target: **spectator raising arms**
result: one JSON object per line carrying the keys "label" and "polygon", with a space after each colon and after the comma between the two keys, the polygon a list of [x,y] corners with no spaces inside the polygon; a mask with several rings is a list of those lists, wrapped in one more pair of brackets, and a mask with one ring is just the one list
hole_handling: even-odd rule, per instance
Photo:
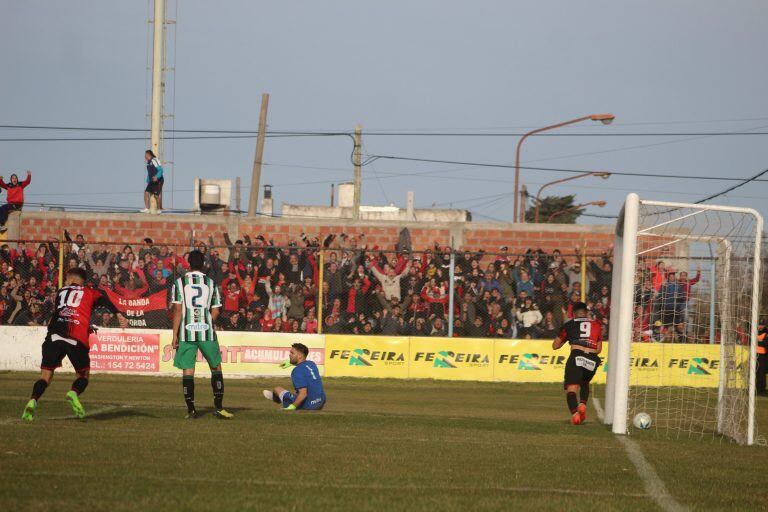
{"label": "spectator raising arms", "polygon": [[158,159],[151,149],[145,152],[145,158],[147,173],[146,183],[147,183],[144,194],[145,209],[141,213],[150,213],[150,202],[151,196],[155,196],[158,212],[162,211],[162,189],[164,181],[163,174],[163,169]]}
{"label": "spectator raising arms", "polygon": [[[504,246],[494,255],[479,251],[463,251],[452,256],[453,249],[435,244],[425,250],[369,248],[364,235],[330,234],[314,237],[303,234],[279,248],[268,234],[241,233],[236,241],[223,232],[219,247],[213,236],[191,241],[187,247],[167,247],[150,238],[122,245],[98,243],[65,230],[63,240],[32,245],[0,245],[0,324],[41,325],[49,320],[55,305],[60,260],[65,269],[78,267],[86,271],[89,285],[106,290],[126,302],[132,327],[164,328],[170,325],[163,297],[176,278],[185,274],[187,250],[197,249],[203,255],[203,271],[221,290],[223,305],[216,327],[222,330],[305,333],[357,334],[396,336],[447,336],[451,329],[456,337],[554,339],[564,321],[573,316],[573,307],[585,298],[588,314],[608,331],[611,308],[612,260],[608,250],[582,268],[580,254],[532,249],[514,255]],[[677,275],[661,263],[643,266],[636,282],[635,299],[641,318],[634,327],[638,340],[652,341],[657,320],[664,339],[682,341],[699,335],[687,327],[687,318],[695,313],[700,272],[690,279],[684,268]],[[149,185],[163,178],[156,157],[147,152]],[[23,204],[22,186],[14,176],[9,186],[9,204]],[[98,311],[93,323],[113,327],[120,322],[111,312]],[[581,279],[590,286],[582,291]],[[451,273],[450,260],[456,263]]]}
{"label": "spectator raising arms", "polygon": [[24,203],[24,190],[31,182],[31,171],[28,170],[26,179],[20,183],[17,174],[12,174],[9,183],[5,183],[3,177],[0,175],[0,188],[5,189],[8,194],[7,204],[0,206],[0,233],[4,232],[8,229],[5,225],[11,212],[21,210]]}

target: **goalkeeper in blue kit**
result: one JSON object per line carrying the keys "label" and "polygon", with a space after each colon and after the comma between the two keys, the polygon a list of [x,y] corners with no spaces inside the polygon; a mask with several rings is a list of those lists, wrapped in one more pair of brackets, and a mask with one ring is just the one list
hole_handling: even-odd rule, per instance
{"label": "goalkeeper in blue kit", "polygon": [[306,360],[309,353],[308,347],[300,343],[294,343],[290,349],[289,360],[280,365],[285,368],[295,366],[291,374],[291,378],[295,393],[289,391],[281,387],[277,387],[272,390],[264,390],[263,393],[266,398],[282,405],[285,410],[319,410],[323,408],[326,402],[326,398],[322,382],[317,365],[312,361]]}

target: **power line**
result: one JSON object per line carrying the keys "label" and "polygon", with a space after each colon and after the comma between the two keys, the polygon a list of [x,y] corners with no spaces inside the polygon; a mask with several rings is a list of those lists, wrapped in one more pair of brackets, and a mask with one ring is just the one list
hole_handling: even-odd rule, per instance
{"label": "power line", "polygon": [[[139,210],[134,207],[124,207],[112,205],[107,206],[101,205],[64,204],[60,203],[45,203],[29,202],[26,204],[30,206],[47,207],[56,207],[76,209],[86,211],[111,211],[136,212]],[[768,168],[749,178],[738,180],[741,182],[728,188],[720,192],[708,196],[693,203],[700,204],[715,198],[726,194],[751,182],[757,181],[759,177],[768,174]],[[466,199],[465,201],[471,201],[480,199],[493,198],[473,206],[473,208],[482,210],[500,201],[508,200],[509,194],[499,194],[496,196],[489,196]],[[617,215],[591,214],[583,213],[580,215],[589,217],[611,219],[617,218]],[[329,217],[306,215],[291,215],[285,217],[295,217],[328,219],[337,217]],[[166,212],[171,213],[190,213],[192,210],[173,210],[167,209]],[[277,217],[279,216],[260,213],[257,215],[272,217]],[[495,218],[485,215],[480,215],[484,217],[493,219]]]}
{"label": "power line", "polygon": [[[727,188],[720,192],[713,194],[694,202],[693,204],[701,204],[726,194],[751,182],[758,181],[758,178],[768,173],[768,168],[762,171],[749,178],[740,180],[740,183]],[[590,214],[589,217],[609,218],[614,219],[618,217],[617,215],[609,216]]]}
{"label": "power line", "polygon": [[715,198],[726,194],[753,181],[757,181],[757,177],[758,178],[768,173],[768,168],[758,173],[752,177],[742,181],[741,183],[732,186],[722,191],[712,195],[706,197],[700,200],[695,202],[695,204],[700,204],[708,201]]}
{"label": "power line", "polygon": [[[540,162],[557,160],[576,157],[597,155],[645,148],[684,143],[708,138],[711,136],[705,135],[700,136],[686,137],[678,139],[642,144],[627,146],[622,146],[617,148],[584,152],[536,159],[524,161],[525,163]],[[758,126],[750,130],[759,130],[768,126]]]}
{"label": "power line", "polygon": [[[30,137],[18,137],[14,138],[0,138],[0,142],[69,142],[92,141],[135,141],[137,140],[146,141],[148,137],[42,137],[38,138]],[[168,140],[216,140],[239,139],[253,139],[258,135],[255,134],[251,135],[224,135],[218,136],[212,135],[190,136],[164,136],[163,139]],[[316,136],[322,136],[319,134],[269,134],[264,137],[271,138],[290,138]],[[325,134],[324,136],[345,136],[349,134]],[[165,130],[166,133],[172,130]]]}
{"label": "power line", "polygon": [[[384,174],[384,178],[395,177],[419,177],[444,179],[455,179],[471,181],[485,181],[499,183],[513,183],[513,180],[495,179],[486,179],[474,177],[458,178],[443,176],[437,173],[456,172],[461,172],[473,169],[480,171],[484,168],[495,168],[514,169],[513,165],[501,164],[469,163],[461,162],[461,167],[422,172],[410,171],[399,172],[385,171],[378,171],[378,174]],[[655,177],[675,179],[689,179],[715,181],[727,181],[742,182],[743,178],[708,176],[700,176],[643,172],[605,171],[618,176],[641,177]],[[264,166],[318,170],[324,170],[345,173],[351,172],[349,168],[316,166],[304,164],[265,162]],[[587,172],[583,169],[551,168],[526,166],[519,166],[525,170],[540,170],[558,172],[582,173]],[[626,190],[626,188],[615,188],[592,186],[583,186],[570,184],[571,187],[601,190]],[[648,192],[660,192],[687,195],[698,195],[691,192],[676,192],[654,189],[642,189]],[[283,184],[275,184],[272,186],[298,185],[308,183],[337,183],[337,180],[324,180],[320,182],[306,182]],[[425,159],[415,159],[419,161],[425,161],[429,163],[452,163],[448,161]],[[394,159],[415,160],[405,157],[390,157]],[[540,185],[546,182],[527,182],[529,184]],[[758,182],[768,182],[768,179],[764,180],[756,180]]]}
{"label": "power line", "polygon": [[[370,168],[373,172],[376,179],[381,192],[384,198],[387,203],[391,203],[388,195],[375,168],[371,162]],[[367,149],[365,145],[365,142],[361,142],[362,148],[363,151],[367,152]]]}
{"label": "power line", "polygon": [[[548,132],[531,135],[538,137],[657,137],[680,136],[735,136],[768,135],[768,132],[746,131],[719,131],[717,132],[560,132]],[[434,137],[518,137],[527,134],[524,132],[489,132],[443,131],[420,132],[402,131],[366,131],[366,136]],[[135,132],[146,133],[146,128],[81,127],[75,126],[16,125],[0,125],[0,128],[11,129],[54,130],[77,131]],[[270,130],[266,136],[330,136],[353,135],[347,131],[285,130],[278,131]],[[248,135],[256,136],[258,132],[253,130],[196,129],[192,130],[172,129],[165,132],[172,133],[206,133],[227,134],[243,136]],[[65,140],[101,140],[92,138],[73,138]],[[109,140],[136,140],[133,138],[121,137]],[[60,140],[52,138],[31,139],[34,140]]]}
{"label": "power line", "polygon": [[[451,130],[458,131],[523,130],[539,129],[540,125],[505,125],[499,126],[468,127],[466,126],[460,127],[413,127],[381,128],[367,128],[366,133],[398,131],[416,132],[445,131]],[[676,121],[660,121],[628,122],[614,121],[611,126],[638,126],[669,125],[685,125],[696,124],[729,123],[743,122],[766,121],[768,117],[751,117],[749,118],[719,119]],[[587,125],[572,126],[573,129],[585,128],[591,128]],[[328,129],[320,131],[343,131],[343,129]]]}
{"label": "power line", "polygon": [[[369,161],[373,161],[376,159],[382,159],[444,164],[455,165],[462,165],[476,167],[503,168],[506,169],[515,169],[514,165],[507,164],[472,162],[435,159],[408,157],[389,155],[370,155]],[[670,179],[688,179],[703,180],[726,181],[743,181],[743,178],[720,177],[710,176],[699,176],[672,174],[665,174],[642,172],[609,171],[613,175],[639,177],[647,178],[648,177]],[[569,173],[583,173],[588,171],[574,169],[524,166],[520,166],[519,169]],[[768,180],[753,180],[756,181],[768,181]]]}

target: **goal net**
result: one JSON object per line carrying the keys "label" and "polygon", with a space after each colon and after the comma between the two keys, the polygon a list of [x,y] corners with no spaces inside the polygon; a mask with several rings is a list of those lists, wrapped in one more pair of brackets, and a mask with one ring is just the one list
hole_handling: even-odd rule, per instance
{"label": "goal net", "polygon": [[754,405],[754,386],[756,359],[756,341],[760,287],[760,251],[763,220],[756,211],[744,208],[648,201],[631,193],[627,198],[616,228],[605,420],[618,435],[634,430],[633,419],[640,412],[650,415],[652,431],[667,437],[728,438],[742,444],[753,444],[755,440]]}

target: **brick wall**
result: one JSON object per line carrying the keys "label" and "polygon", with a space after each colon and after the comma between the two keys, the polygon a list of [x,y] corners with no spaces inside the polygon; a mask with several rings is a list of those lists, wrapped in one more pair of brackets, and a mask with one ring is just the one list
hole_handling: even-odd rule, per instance
{"label": "brick wall", "polygon": [[368,245],[388,249],[398,242],[400,229],[409,227],[414,250],[430,248],[436,241],[443,245],[450,245],[452,238],[456,247],[474,250],[482,249],[490,253],[497,252],[500,246],[509,246],[510,252],[519,253],[531,248],[549,251],[557,248],[567,253],[586,242],[588,253],[598,253],[608,248],[613,240],[613,226],[573,225],[518,225],[503,223],[440,223],[422,224],[385,221],[305,220],[278,218],[250,219],[234,216],[164,215],[66,212],[24,212],[12,214],[6,239],[44,240],[61,237],[65,228],[73,235],[82,234],[91,242],[141,243],[143,238],[149,237],[161,244],[187,245],[192,237],[206,242],[211,235],[217,245],[223,245],[223,233],[227,231],[234,240],[246,234],[252,237],[262,234],[281,246],[292,240],[298,240],[302,231],[311,236],[324,236],[330,233],[356,235],[365,232]]}
{"label": "brick wall", "polygon": [[[614,239],[613,231],[598,226],[566,226],[537,228],[536,230],[505,228],[484,228],[467,230],[464,240],[464,247],[476,249],[483,249],[487,252],[497,252],[500,246],[508,246],[510,252],[515,253],[525,252],[529,248],[540,249],[549,252],[555,249],[559,249],[564,253],[573,253],[576,247],[581,248],[583,243],[587,242],[587,249],[589,253],[599,253],[609,248]],[[588,229],[576,230],[566,229],[573,227],[583,227]]]}

